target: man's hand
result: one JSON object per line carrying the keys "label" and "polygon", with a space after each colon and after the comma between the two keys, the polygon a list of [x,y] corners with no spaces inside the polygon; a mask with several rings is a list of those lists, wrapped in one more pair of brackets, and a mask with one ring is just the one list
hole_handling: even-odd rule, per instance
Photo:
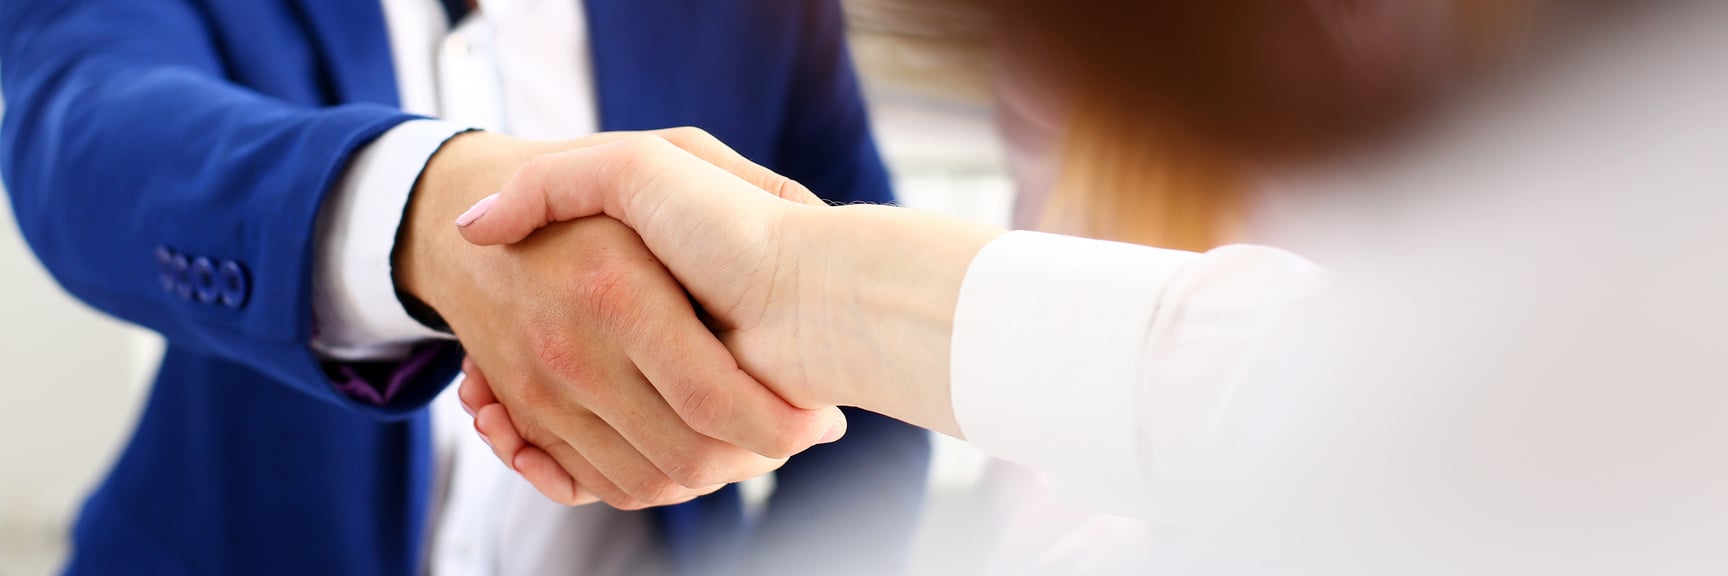
{"label": "man's hand", "polygon": [[526,142],[482,132],[452,138],[428,165],[410,203],[397,256],[397,284],[432,307],[448,321],[474,362],[490,376],[489,386],[525,440],[543,448],[574,480],[536,485],[551,499],[572,505],[599,499],[623,509],[677,503],[776,468],[786,456],[843,435],[844,421],[837,411],[794,408],[746,374],[697,316],[684,292],[631,230],[607,218],[593,218],[556,225],[513,247],[482,248],[465,243],[450,222],[474,201],[500,189],[518,170],[548,153],[608,141],[613,135],[554,145]]}

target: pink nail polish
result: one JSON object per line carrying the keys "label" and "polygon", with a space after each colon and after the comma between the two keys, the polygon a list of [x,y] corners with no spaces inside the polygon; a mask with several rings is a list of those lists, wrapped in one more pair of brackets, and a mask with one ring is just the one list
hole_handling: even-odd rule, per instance
{"label": "pink nail polish", "polygon": [[466,227],[485,215],[497,200],[499,195],[495,193],[480,200],[462,214],[455,220],[455,224],[459,227]]}

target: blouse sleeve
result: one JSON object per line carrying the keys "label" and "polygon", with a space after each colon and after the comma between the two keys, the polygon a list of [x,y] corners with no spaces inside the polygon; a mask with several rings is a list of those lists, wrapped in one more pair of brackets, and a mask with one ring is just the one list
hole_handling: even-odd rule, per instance
{"label": "blouse sleeve", "polygon": [[1057,492],[1077,504],[1103,512],[1156,518],[1158,502],[1176,487],[1160,485],[1163,478],[1183,476],[1178,469],[1207,432],[1209,421],[1229,405],[1231,385],[1280,309],[1316,288],[1322,275],[1316,266],[1288,252],[1262,247],[1230,246],[1203,254],[1029,232],[1012,232],[988,244],[973,261],[963,282],[954,321],[951,364],[952,400],[961,431],[969,441],[987,453],[1046,473]]}

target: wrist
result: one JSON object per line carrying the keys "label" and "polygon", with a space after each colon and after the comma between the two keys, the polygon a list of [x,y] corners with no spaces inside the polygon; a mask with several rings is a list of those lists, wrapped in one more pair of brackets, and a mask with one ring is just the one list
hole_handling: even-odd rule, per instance
{"label": "wrist", "polygon": [[848,368],[847,351],[853,340],[849,330],[858,324],[851,316],[851,307],[840,304],[852,301],[855,287],[849,284],[845,267],[838,258],[844,255],[845,238],[849,233],[839,228],[847,225],[845,218],[835,218],[834,207],[795,206],[785,209],[773,229],[781,231],[776,240],[778,262],[772,263],[776,283],[791,283],[770,288],[771,292],[790,295],[783,315],[790,323],[774,330],[781,337],[771,346],[793,351],[791,371],[783,375],[803,382],[801,398],[787,398],[802,407],[853,406],[856,400],[851,383],[857,372]]}
{"label": "wrist", "polygon": [[394,259],[394,278],[399,290],[423,302],[441,315],[449,315],[469,291],[472,280],[482,272],[474,268],[483,264],[489,252],[462,239],[453,223],[455,218],[479,200],[499,190],[517,169],[535,155],[548,151],[546,145],[485,132],[470,132],[454,136],[430,158],[415,185],[404,213]]}
{"label": "wrist", "polygon": [[950,434],[957,434],[949,396],[949,362],[954,312],[965,273],[979,250],[1003,231],[927,213],[879,206],[848,206],[815,210],[808,224],[789,228],[807,231],[793,242],[804,253],[800,270],[820,275],[799,301],[800,315],[808,319],[800,329],[800,351],[808,351],[807,373],[830,380],[814,387],[835,404],[856,406]]}

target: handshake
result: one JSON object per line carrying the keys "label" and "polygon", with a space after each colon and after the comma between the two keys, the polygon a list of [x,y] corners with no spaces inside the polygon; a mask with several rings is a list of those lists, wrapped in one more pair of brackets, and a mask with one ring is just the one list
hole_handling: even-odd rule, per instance
{"label": "handshake", "polygon": [[835,257],[807,235],[824,227],[825,205],[804,187],[745,159],[706,132],[685,128],[646,133],[611,133],[560,143],[528,142],[480,131],[454,137],[430,161],[408,207],[395,259],[396,284],[442,316],[468,352],[460,397],[496,456],[552,500],[571,505],[602,501],[625,510],[679,503],[776,469],[795,453],[843,437],[847,424],[837,406],[863,404],[847,390],[857,362],[834,354],[845,341],[869,341],[846,311],[823,303],[860,297],[822,274]]}

